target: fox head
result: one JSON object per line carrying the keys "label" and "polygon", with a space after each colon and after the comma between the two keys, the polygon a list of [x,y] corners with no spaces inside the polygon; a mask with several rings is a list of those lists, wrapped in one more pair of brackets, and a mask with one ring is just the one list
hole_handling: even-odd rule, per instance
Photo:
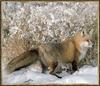
{"label": "fox head", "polygon": [[88,49],[88,48],[92,47],[93,43],[92,45],[91,38],[93,30],[92,32],[91,30],[89,34],[86,33],[86,31],[81,31],[83,32],[77,32],[75,36],[74,37],[75,44],[77,49],[80,53],[85,53]]}

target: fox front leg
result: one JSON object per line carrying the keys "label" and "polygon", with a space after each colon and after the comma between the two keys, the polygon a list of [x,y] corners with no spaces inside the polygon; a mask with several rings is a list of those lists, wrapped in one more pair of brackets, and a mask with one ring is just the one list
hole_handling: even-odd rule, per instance
{"label": "fox front leg", "polygon": [[75,71],[79,71],[78,61],[77,63],[77,61],[73,61],[72,64],[72,70],[74,74]]}

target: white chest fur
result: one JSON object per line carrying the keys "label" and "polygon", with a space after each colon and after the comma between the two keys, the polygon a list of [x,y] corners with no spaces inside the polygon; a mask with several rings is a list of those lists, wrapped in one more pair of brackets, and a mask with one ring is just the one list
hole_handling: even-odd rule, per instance
{"label": "white chest fur", "polygon": [[86,53],[88,49],[84,49],[86,50],[83,50],[80,52],[79,61],[83,59],[84,58],[85,58]]}
{"label": "white chest fur", "polygon": [[87,42],[84,42],[80,44],[80,54],[79,61],[83,59],[84,57],[85,59],[85,56],[89,47],[93,47],[91,46],[93,45]]}

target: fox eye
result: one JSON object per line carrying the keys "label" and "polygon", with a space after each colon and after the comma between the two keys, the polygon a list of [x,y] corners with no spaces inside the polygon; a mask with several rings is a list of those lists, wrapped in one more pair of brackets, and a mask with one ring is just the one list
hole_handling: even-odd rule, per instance
{"label": "fox eye", "polygon": [[85,40],[88,42],[89,42],[89,39]]}

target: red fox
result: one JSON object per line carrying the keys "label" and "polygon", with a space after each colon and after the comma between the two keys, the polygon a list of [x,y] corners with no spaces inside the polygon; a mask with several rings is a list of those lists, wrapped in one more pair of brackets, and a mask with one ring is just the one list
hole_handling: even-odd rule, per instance
{"label": "red fox", "polygon": [[45,73],[47,69],[48,70],[50,74],[54,74],[55,69],[57,68],[58,64],[61,64],[66,65],[66,63],[71,63],[72,65],[73,72],[74,70],[75,72],[78,68],[78,64],[81,59],[84,58],[85,55],[89,47],[92,47],[92,42],[90,40],[90,36],[83,31],[81,32],[77,32],[74,37],[70,37],[66,38],[63,42],[59,43],[50,43],[40,44],[37,49],[30,50],[23,53],[9,62],[8,66],[8,70],[10,70],[12,72],[23,67],[31,64],[37,61],[37,60],[40,61],[42,69],[42,73]]}

